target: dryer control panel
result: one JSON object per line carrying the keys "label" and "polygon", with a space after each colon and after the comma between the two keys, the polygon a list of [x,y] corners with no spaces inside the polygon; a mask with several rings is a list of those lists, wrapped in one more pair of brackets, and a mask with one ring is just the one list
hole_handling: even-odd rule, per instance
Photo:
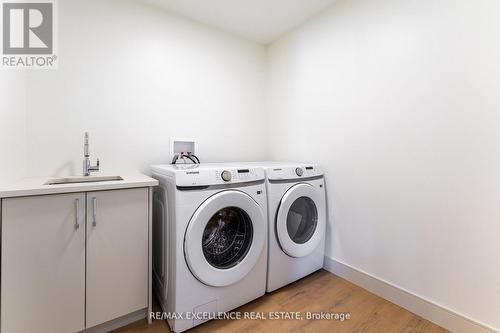
{"label": "dryer control panel", "polygon": [[263,169],[259,168],[231,168],[217,168],[211,169],[205,168],[201,168],[179,171],[176,174],[176,185],[182,187],[205,186],[220,185],[244,183],[259,181],[263,181],[265,178],[265,173]]}
{"label": "dryer control panel", "polygon": [[288,166],[282,166],[270,167],[266,169],[268,180],[293,180],[305,178],[309,178],[323,176],[323,171],[319,166],[315,165],[292,165]]}

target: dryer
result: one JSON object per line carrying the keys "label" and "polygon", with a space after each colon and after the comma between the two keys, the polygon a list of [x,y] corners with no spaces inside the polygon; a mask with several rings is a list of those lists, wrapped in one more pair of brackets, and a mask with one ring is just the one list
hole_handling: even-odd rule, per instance
{"label": "dryer", "polygon": [[318,165],[298,163],[262,162],[249,164],[250,165],[263,167],[266,172],[266,178],[268,201],[268,262],[267,291],[271,292],[323,268],[326,227],[326,204],[324,179],[322,170]]}
{"label": "dryer", "polygon": [[151,167],[154,176],[160,184],[154,191],[153,237],[153,283],[156,294],[172,330],[176,332],[181,332],[213,318],[217,313],[229,311],[257,298],[265,294],[267,266],[267,206],[265,180],[265,174],[263,168],[230,166],[217,164],[203,164],[199,165],[159,165]]}

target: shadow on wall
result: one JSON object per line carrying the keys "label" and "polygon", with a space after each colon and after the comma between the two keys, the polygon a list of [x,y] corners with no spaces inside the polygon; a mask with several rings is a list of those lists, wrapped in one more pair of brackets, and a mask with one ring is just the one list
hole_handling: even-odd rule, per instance
{"label": "shadow on wall", "polygon": [[57,168],[55,170],[51,176],[54,177],[60,177],[66,175],[77,175],[81,173],[82,171],[77,169],[75,165],[75,161],[68,161],[61,165]]}

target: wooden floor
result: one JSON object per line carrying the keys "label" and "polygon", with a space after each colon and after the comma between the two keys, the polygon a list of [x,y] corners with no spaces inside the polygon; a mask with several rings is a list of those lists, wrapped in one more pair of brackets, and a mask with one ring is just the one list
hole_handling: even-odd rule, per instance
{"label": "wooden floor", "polygon": [[[370,332],[382,332],[386,333],[397,332],[411,333],[416,332],[442,333],[448,331],[410,312],[332,274],[323,270],[241,307],[234,311],[249,312],[262,312],[266,313],[279,311],[320,312],[337,312],[350,313],[350,319],[345,321],[323,320],[213,320],[190,330],[187,332],[250,332],[254,333],[275,332],[333,332],[337,333]],[[154,321],[152,325],[148,326],[145,319],[113,332],[115,333],[164,333],[171,332],[166,322],[162,321]]]}

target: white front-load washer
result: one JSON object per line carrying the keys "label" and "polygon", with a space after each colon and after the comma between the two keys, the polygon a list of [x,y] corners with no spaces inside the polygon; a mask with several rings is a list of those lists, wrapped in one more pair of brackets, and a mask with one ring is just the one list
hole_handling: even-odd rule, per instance
{"label": "white front-load washer", "polygon": [[264,169],[254,167],[239,167],[235,165],[203,164],[199,165],[159,165],[151,167],[154,176],[161,184],[155,189],[154,196],[153,232],[153,282],[154,288],[172,331],[181,332],[213,318],[216,314],[232,310],[263,295],[266,287],[267,251],[267,205]]}
{"label": "white front-load washer", "polygon": [[320,167],[316,165],[299,163],[260,162],[247,164],[252,166],[263,167],[266,172],[266,178],[268,202],[268,261],[267,292],[271,292],[323,268],[326,227],[326,214],[325,189],[323,173]]}

